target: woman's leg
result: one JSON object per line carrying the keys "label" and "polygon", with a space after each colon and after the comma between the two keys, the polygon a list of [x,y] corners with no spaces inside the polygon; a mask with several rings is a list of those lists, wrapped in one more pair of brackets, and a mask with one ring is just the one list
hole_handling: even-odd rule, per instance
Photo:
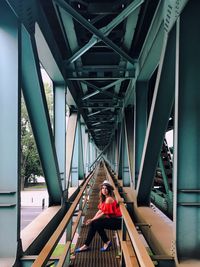
{"label": "woman's leg", "polygon": [[101,218],[93,222],[93,226],[99,234],[103,242],[106,243],[110,240],[109,239],[106,234],[105,229],[116,230],[121,229],[121,218]]}
{"label": "woman's leg", "polygon": [[100,218],[100,219],[93,221],[90,225],[90,226],[86,240],[84,244],[88,246],[91,242],[96,232],[98,232],[101,238],[104,243],[107,243],[109,240],[104,229],[108,229],[113,230],[121,229],[121,218]]}
{"label": "woman's leg", "polygon": [[95,227],[95,222],[97,221],[92,221],[90,225],[89,224],[89,229],[86,240],[85,240],[84,244],[87,246],[89,246],[91,242],[94,237],[97,230],[96,225]]}

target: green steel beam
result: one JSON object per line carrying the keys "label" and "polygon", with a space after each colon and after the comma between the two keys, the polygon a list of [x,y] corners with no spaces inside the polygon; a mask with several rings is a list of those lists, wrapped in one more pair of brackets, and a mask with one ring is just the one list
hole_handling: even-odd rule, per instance
{"label": "green steel beam", "polygon": [[174,28],[169,35],[165,34],[163,49],[158,70],[156,82],[154,92],[148,123],[145,139],[138,180],[137,189],[138,194],[137,199],[139,205],[150,205],[150,195],[156,169],[165,133],[168,123],[174,101],[175,72],[175,56],[176,32]]}
{"label": "green steel beam", "polygon": [[[133,66],[129,68],[125,67],[127,66],[117,64],[109,65],[100,64],[102,65],[91,64],[93,65],[87,65],[77,66],[76,69],[77,72],[90,72],[97,71],[95,72],[112,71],[125,72],[127,71],[134,72],[135,70]],[[71,71],[75,69],[70,65],[66,67],[66,71]],[[102,55],[106,54],[107,55],[109,53],[103,52],[102,51]],[[94,51],[93,55],[97,54]]]}
{"label": "green steel beam", "polygon": [[123,132],[121,145],[122,145],[121,149],[122,149],[121,153],[122,159],[122,176],[123,186],[127,186],[125,187],[131,186],[130,179],[131,178],[129,165],[128,158],[128,144],[126,138],[127,140],[125,129],[125,119],[124,117],[123,128]]}
{"label": "green steel beam", "polygon": [[117,127],[116,127],[113,140],[114,146],[114,170],[116,174],[118,170],[118,160],[119,148],[118,150],[119,144],[118,135],[118,131]]}
{"label": "green steel beam", "polygon": [[77,112],[73,112],[69,117],[68,122],[66,136],[66,189],[68,190],[70,183],[70,176],[72,163],[74,146],[75,144],[76,131],[77,125],[78,116]]}
{"label": "green steel beam", "polygon": [[40,61],[47,72],[51,78],[53,80],[57,82],[64,82],[64,70],[62,62],[62,57],[60,53],[59,49],[52,32],[50,28],[49,24],[39,1],[25,1],[22,3],[17,0],[7,0],[7,1],[15,12],[26,29],[30,33],[35,34],[36,41],[38,49],[38,53]]}
{"label": "green steel beam", "polygon": [[199,248],[200,246],[200,236],[199,232],[200,226],[200,181],[199,177],[200,169],[199,159],[200,151],[200,141],[199,137],[200,129],[199,119],[200,109],[200,93],[199,86],[200,82],[199,67],[200,51],[199,47],[200,37],[199,33],[200,23],[199,17],[200,5],[200,1],[189,1],[180,17],[180,26],[177,22],[177,38],[178,42],[177,47],[176,89],[175,106],[175,120],[174,161],[174,211],[176,222],[176,242],[177,260],[181,263],[194,260],[199,263],[195,266],[200,266]]}
{"label": "green steel beam", "polygon": [[133,178],[134,176],[134,172],[133,168],[134,164],[133,162],[134,156],[134,150],[133,152],[134,146],[134,111],[133,107],[129,108],[126,108],[124,111],[125,119],[124,117],[125,123],[125,136],[128,158],[129,171],[130,175],[131,187],[133,187],[135,186]]}
{"label": "green steel beam", "polygon": [[35,40],[32,36],[29,35],[25,28],[22,28],[22,81],[22,85],[23,93],[25,100],[29,116],[33,131],[41,162],[50,198],[50,204],[57,204],[61,202],[62,196],[60,178],[59,170],[53,138],[45,95],[40,71],[40,67]]}
{"label": "green steel beam", "polygon": [[118,121],[117,126],[117,131],[116,136],[117,134],[116,140],[117,138],[116,154],[116,170],[118,178],[121,179],[122,175],[122,166],[121,161],[122,163],[121,157],[122,159],[121,155],[121,151],[122,135],[123,133],[121,125],[122,125],[122,122],[120,121]]}
{"label": "green steel beam", "polygon": [[118,75],[113,75],[109,77],[92,77],[88,75],[79,75],[78,77],[76,72],[73,73],[67,73],[66,76],[67,79],[73,81],[83,81],[87,80],[96,81],[102,81],[100,80],[104,81],[117,80],[123,79],[124,80],[130,80],[136,77],[135,76],[135,75],[131,73],[126,73],[126,74],[122,76]]}
{"label": "green steel beam", "polygon": [[[74,135],[75,134],[74,144],[72,154],[73,152],[71,165],[70,172],[70,180],[71,178],[70,186],[73,187],[78,187],[79,183],[79,150],[79,134],[78,127],[79,121],[79,117],[78,115],[77,122],[75,131]],[[70,134],[69,138],[71,139],[72,136]]]}
{"label": "green steel beam", "polygon": [[54,84],[54,129],[55,143],[58,161],[59,166],[60,176],[63,191],[66,187],[66,175],[65,170],[66,172],[66,165],[65,167],[66,161],[65,162],[66,154],[66,149],[65,151],[66,145],[66,140],[65,136],[66,132],[66,89],[65,84],[62,85]]}
{"label": "green steel beam", "polygon": [[123,175],[123,152],[122,148],[123,132],[123,126],[122,128],[123,123],[121,122],[119,123],[118,124],[118,141],[119,139],[118,144],[118,156],[117,160],[118,168],[117,170],[118,178],[119,179],[121,180]]}
{"label": "green steel beam", "polygon": [[86,154],[87,156],[86,146],[87,138],[86,127],[85,123],[80,123],[81,132],[82,142],[83,158],[83,170],[85,177],[86,175]]}
{"label": "green steel beam", "polygon": [[78,156],[79,156],[78,160],[79,164],[79,178],[80,180],[84,179],[85,175],[84,168],[84,152],[83,147],[84,149],[83,142],[84,140],[82,135],[83,133],[81,127],[81,123],[79,118],[78,125],[78,132],[79,136],[78,138],[79,152]]}
{"label": "green steel beam", "polygon": [[90,151],[89,147],[90,137],[87,131],[85,141],[85,151],[86,167],[86,176],[90,171],[90,167],[91,163],[90,156]]}
{"label": "green steel beam", "polygon": [[141,52],[139,58],[139,73],[138,80],[149,80],[153,72],[156,68],[158,66],[161,53],[162,49],[162,41],[164,38],[164,32],[170,32],[178,17],[181,13],[185,6],[189,0],[179,0],[175,1],[167,0],[163,1],[161,0],[158,6],[148,32]]}
{"label": "green steel beam", "polygon": [[[0,123],[1,127],[0,132],[0,245],[0,266],[13,266],[17,257],[18,258],[22,252],[21,250],[20,229],[20,159],[20,120],[21,88],[21,84],[19,72],[20,66],[20,57],[21,53],[20,48],[20,38],[19,23],[15,15],[5,1],[1,1],[0,16],[0,88],[0,106],[1,110],[0,115]],[[2,263],[3,257],[5,261]]]}
{"label": "green steel beam", "polygon": [[[59,20],[60,26],[62,30],[64,38],[66,39],[66,43],[70,44],[69,45],[70,51],[70,55],[74,53],[79,49],[78,41],[77,38],[75,30],[75,26],[74,24],[73,17],[66,13],[64,9],[57,9],[56,4],[55,2],[54,4],[55,10],[57,14],[57,16]],[[74,64],[71,64],[70,67],[72,67],[74,70]],[[64,65],[66,65],[65,62],[64,60]],[[80,61],[81,63],[81,58]]]}
{"label": "green steel beam", "polygon": [[54,42],[55,41],[49,28],[49,26],[46,21],[46,19],[43,15],[43,20],[39,22],[41,24],[36,24],[35,29],[35,37],[38,53],[39,58],[42,65],[52,80],[57,83],[64,83],[64,76],[62,68],[62,64],[61,57],[58,51],[57,52],[58,48]]}
{"label": "green steel beam", "polygon": [[[87,99],[98,94],[99,94],[100,91],[103,92],[108,89],[119,84],[121,84],[121,82],[125,79],[119,79],[115,81],[111,83],[110,83],[107,85],[100,88],[94,92],[85,96],[84,99]],[[83,82],[82,80],[81,82]],[[85,80],[84,82],[86,82]]]}
{"label": "green steel beam", "polygon": [[85,100],[97,94],[95,93],[97,92],[103,94],[110,97],[114,99],[118,99],[120,98],[116,95],[109,92],[107,92],[100,88],[86,81],[81,81],[81,83],[83,83],[87,85],[87,86],[92,88],[97,91],[95,91],[95,92],[84,96],[83,98],[82,96],[82,100]]}
{"label": "green steel beam", "polygon": [[83,152],[82,135],[80,122],[80,118],[79,116],[77,123],[75,137],[75,141],[73,151],[73,156],[71,168],[71,186],[73,187],[77,187],[79,184],[79,180],[81,180],[84,178],[84,174],[83,157]]}
{"label": "green steel beam", "polygon": [[119,155],[119,159],[118,157],[119,164],[118,175],[121,180],[122,178],[123,184],[123,186],[130,186],[130,174],[128,160],[128,150],[126,141],[125,130],[125,119],[123,119],[123,122],[119,125],[121,126],[120,133],[119,150],[120,148]]}
{"label": "green steel beam", "polygon": [[[106,26],[102,28],[99,30],[102,34],[106,36],[118,25],[124,20],[135,10],[145,1],[143,0],[136,0],[131,3],[116,17]],[[74,62],[75,61],[85,53],[98,42],[100,41],[96,36],[92,36],[92,37],[88,43],[73,55],[68,59],[66,63],[67,65]],[[91,24],[92,26],[92,23]]]}
{"label": "green steel beam", "polygon": [[55,4],[56,3],[68,13],[76,20],[85,27],[92,33],[101,40],[123,58],[125,59],[134,65],[135,63],[135,61],[127,54],[122,50],[114,43],[108,38],[100,31],[89,22],[82,16],[77,12],[67,3],[62,0],[54,0]]}
{"label": "green steel beam", "polygon": [[162,44],[164,37],[164,20],[163,16],[164,2],[166,1],[160,1],[151,24],[147,35],[141,52],[138,59],[139,69],[138,81],[149,80],[152,74],[156,68],[158,66],[162,49]]}
{"label": "green steel beam", "polygon": [[136,83],[135,96],[135,111],[134,116],[135,114],[134,122],[135,134],[134,139],[135,137],[134,144],[134,157],[135,161],[134,165],[135,171],[135,186],[137,186],[137,184],[139,172],[141,161],[142,153],[144,145],[145,135],[147,127],[147,117],[148,97],[148,82],[138,82]]}

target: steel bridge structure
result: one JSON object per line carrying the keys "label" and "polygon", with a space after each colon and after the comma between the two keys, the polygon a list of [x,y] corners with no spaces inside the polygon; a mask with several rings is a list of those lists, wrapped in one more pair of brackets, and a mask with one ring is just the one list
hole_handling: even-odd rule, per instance
{"label": "steel bridge structure", "polygon": [[[34,264],[53,234],[57,232],[61,222],[65,225],[54,240],[73,225],[70,219],[76,211],[73,205],[76,201],[80,211],[83,204],[79,202],[87,187],[87,183],[102,163],[109,178],[116,186],[116,193],[121,190],[121,199],[125,227],[129,234],[132,248],[138,258],[138,266],[147,267],[152,266],[142,260],[140,245],[135,244],[135,226],[139,227],[152,253],[151,258],[160,267],[185,266],[200,267],[200,96],[200,31],[200,1],[195,0],[27,0],[0,0],[0,194],[0,266],[49,266],[50,250],[41,265]],[[42,167],[49,196],[49,206],[45,213],[46,219],[36,218],[31,231],[20,232],[21,136],[21,105],[22,93],[24,98]],[[51,122],[40,68],[45,68],[53,84],[53,125]],[[120,266],[133,266],[127,259],[127,245],[123,235],[122,239],[123,259]],[[173,129],[173,147],[169,147],[165,134]],[[70,256],[66,254],[63,261],[55,266],[70,266]],[[67,107],[69,111],[68,123],[66,123]],[[37,230],[37,224],[42,224],[42,230]],[[68,238],[66,252],[71,244]],[[155,213],[154,206],[161,211]]]}

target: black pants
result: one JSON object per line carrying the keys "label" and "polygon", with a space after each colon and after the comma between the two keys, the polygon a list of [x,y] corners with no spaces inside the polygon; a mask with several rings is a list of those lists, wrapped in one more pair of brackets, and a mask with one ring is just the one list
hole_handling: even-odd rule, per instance
{"label": "black pants", "polygon": [[113,230],[117,230],[121,229],[121,226],[122,218],[118,218],[114,217],[116,218],[100,218],[96,220],[92,221],[92,223],[91,223],[85,243],[88,247],[96,233],[97,231],[103,242],[104,243],[105,243],[109,240],[106,234],[105,229]]}

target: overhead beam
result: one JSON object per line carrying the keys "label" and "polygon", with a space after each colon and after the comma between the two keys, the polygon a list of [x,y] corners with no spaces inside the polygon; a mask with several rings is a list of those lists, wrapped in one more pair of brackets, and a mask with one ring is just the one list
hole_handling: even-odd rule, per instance
{"label": "overhead beam", "polygon": [[164,38],[164,32],[169,33],[173,27],[178,17],[181,13],[189,0],[181,0],[183,1],[177,0],[179,1],[160,1],[157,8],[150,27],[145,40],[143,47],[139,56],[139,61],[138,59],[139,67],[139,72],[138,81],[149,80],[152,74],[158,65],[162,50],[162,41]]}
{"label": "overhead beam", "polygon": [[[108,84],[109,85],[104,86],[100,88],[98,88],[102,91],[106,90],[121,83],[124,79],[120,79],[118,80],[113,82]],[[86,99],[98,94],[99,92],[97,89],[96,91],[92,93],[85,96],[86,97],[88,97],[84,99]]]}
{"label": "overhead beam", "polygon": [[54,0],[55,4],[56,3],[68,13],[76,20],[92,33],[101,40],[118,54],[129,62],[134,65],[135,64],[135,60],[134,60],[127,54],[122,50],[114,43],[108,38],[100,31],[95,27],[87,20],[76,11],[67,3],[62,0]]}
{"label": "overhead beam", "polygon": [[[143,0],[136,0],[131,3],[116,17],[106,26],[100,29],[99,32],[106,36],[118,25],[124,20],[135,10],[145,1]],[[92,37],[87,44],[78,51],[67,60],[67,64],[72,63],[76,60],[82,55],[86,52],[98,42],[101,41],[94,36],[92,36]],[[91,24],[92,26],[92,23]]]}
{"label": "overhead beam", "polygon": [[149,80],[152,74],[156,68],[158,66],[162,49],[162,44],[164,36],[164,18],[163,14],[164,6],[164,1],[160,1],[154,16],[150,27],[143,46],[141,52],[139,56],[138,63],[139,68],[138,72],[138,81]]}
{"label": "overhead beam", "polygon": [[[116,95],[109,92],[107,92],[96,86],[86,81],[82,81],[82,83],[86,84],[87,86],[92,88],[96,90],[95,92],[97,92],[105,95],[110,97],[114,99],[118,99],[120,98]],[[92,93],[87,95],[83,97],[82,96],[82,100],[85,100],[95,95],[95,94]]]}
{"label": "overhead beam", "polygon": [[121,76],[117,76],[113,75],[108,77],[107,76],[101,77],[93,77],[88,75],[88,76],[85,75],[77,76],[75,72],[74,75],[75,76],[67,74],[67,79],[71,81],[83,81],[87,80],[96,81],[104,81],[119,80],[123,79],[124,80],[130,80],[136,77],[134,76],[136,75],[128,74]]}

